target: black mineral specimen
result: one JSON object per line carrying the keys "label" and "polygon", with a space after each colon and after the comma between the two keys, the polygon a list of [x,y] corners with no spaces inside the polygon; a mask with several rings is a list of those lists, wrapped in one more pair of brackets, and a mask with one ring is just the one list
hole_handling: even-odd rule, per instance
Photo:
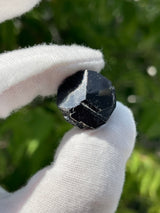
{"label": "black mineral specimen", "polygon": [[57,104],[59,108],[62,112],[66,120],[70,123],[82,129],[94,129],[106,123],[115,108],[116,104],[115,90],[110,81],[106,78],[97,72],[88,70],[79,71],[65,79],[63,83],[59,87],[57,97]]}

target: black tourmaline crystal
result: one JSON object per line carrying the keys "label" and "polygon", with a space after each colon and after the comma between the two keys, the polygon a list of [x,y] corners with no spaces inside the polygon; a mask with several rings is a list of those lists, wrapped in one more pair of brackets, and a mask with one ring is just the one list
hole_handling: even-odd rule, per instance
{"label": "black tourmaline crystal", "polygon": [[86,70],[84,71],[78,71],[73,75],[65,79],[63,83],[59,86],[57,97],[57,104],[59,108],[62,112],[66,120],[72,124],[82,129],[94,129],[104,124],[108,120],[116,105],[115,90],[110,81],[95,71]]}

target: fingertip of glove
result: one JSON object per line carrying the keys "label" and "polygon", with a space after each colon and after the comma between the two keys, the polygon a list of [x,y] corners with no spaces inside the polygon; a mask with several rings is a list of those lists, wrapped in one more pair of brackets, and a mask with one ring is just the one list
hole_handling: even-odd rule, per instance
{"label": "fingertip of glove", "polygon": [[134,147],[136,135],[136,127],[132,111],[121,103],[117,101],[117,105],[115,110],[107,122],[107,123],[100,127],[94,130],[81,130],[75,127],[73,129],[66,133],[58,150],[57,149],[57,154],[58,154],[60,150],[64,147],[66,143],[71,143],[73,144],[78,143],[78,144],[82,143],[82,146],[88,143],[92,143],[94,147],[95,144],[105,146],[105,143],[110,145],[109,146],[109,147],[113,147],[115,150],[127,160],[131,154],[132,151]]}
{"label": "fingertip of glove", "polygon": [[1,0],[0,5],[0,23],[13,18],[21,15],[32,9],[32,8],[40,2],[40,0],[15,0],[17,1],[11,0],[13,1],[7,0]]}
{"label": "fingertip of glove", "polygon": [[117,101],[117,104],[115,109],[111,116],[105,125],[102,126],[94,132],[91,134],[96,134],[97,136],[102,138],[113,145],[114,146],[125,155],[128,160],[129,157],[134,147],[136,137],[137,133],[136,130],[136,126],[133,114],[131,110],[128,107],[121,103]]}

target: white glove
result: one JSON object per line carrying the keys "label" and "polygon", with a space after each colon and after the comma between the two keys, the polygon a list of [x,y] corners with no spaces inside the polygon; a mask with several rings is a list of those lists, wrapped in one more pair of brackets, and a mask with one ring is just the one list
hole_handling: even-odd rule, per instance
{"label": "white glove", "polygon": [[[6,192],[2,189],[0,191],[0,213],[111,213],[115,212],[120,198],[124,181],[125,169],[125,164],[133,149],[136,135],[135,123],[131,111],[126,107],[118,102],[115,110],[106,124],[95,130],[84,131],[74,128],[65,135],[56,153],[54,161],[51,165],[45,168],[32,177],[26,186],[19,190],[11,194]],[[46,96],[55,94],[59,85],[66,77],[79,70],[86,69],[100,71],[104,65],[103,57],[100,51],[80,46],[73,45],[71,46],[44,45],[31,48],[18,50],[0,55],[0,117],[5,118],[14,110],[16,110],[32,101],[38,95]],[[24,6],[21,0],[12,0],[13,3],[21,1],[20,7],[7,17],[4,13],[0,20],[5,20],[26,11],[38,1],[32,0],[23,0]],[[3,7],[7,10],[9,0],[0,0]],[[26,7],[26,2],[30,2],[30,7]]]}
{"label": "white glove", "polygon": [[6,20],[10,19],[17,16],[21,15],[31,9],[39,2],[41,1],[39,0],[0,0],[0,22],[2,22]]}

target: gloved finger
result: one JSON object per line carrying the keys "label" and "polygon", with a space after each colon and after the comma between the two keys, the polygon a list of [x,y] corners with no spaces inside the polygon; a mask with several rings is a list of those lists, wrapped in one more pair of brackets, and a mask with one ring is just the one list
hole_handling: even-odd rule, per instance
{"label": "gloved finger", "polygon": [[36,96],[40,95],[42,96],[55,95],[58,87],[63,80],[68,76],[79,70],[89,69],[92,70],[99,71],[103,68],[104,64],[102,53],[100,51],[89,48],[82,46],[75,45],[69,46],[61,45],[63,46],[53,45],[39,45],[31,48],[18,50],[6,53],[0,55],[0,118],[4,118],[8,116],[12,111],[17,109],[27,104],[33,100]]}
{"label": "gloved finger", "polygon": [[40,2],[40,0],[0,0],[0,23],[7,20],[21,15],[33,8],[36,4]]}
{"label": "gloved finger", "polygon": [[34,212],[43,213],[45,212],[50,213],[100,213],[114,213],[116,209],[121,194],[124,181],[125,169],[125,164],[133,149],[136,134],[135,123],[131,111],[126,107],[118,102],[115,110],[106,124],[95,130],[85,131],[79,130],[75,128],[68,132],[64,137],[57,151],[54,164],[42,170],[35,175],[24,188],[8,196],[7,198],[0,201],[0,212],[11,213],[9,212],[15,213],[19,212],[24,213],[36,213]]}
{"label": "gloved finger", "polygon": [[9,192],[5,191],[1,186],[0,189],[0,199],[5,197],[9,195]]}

